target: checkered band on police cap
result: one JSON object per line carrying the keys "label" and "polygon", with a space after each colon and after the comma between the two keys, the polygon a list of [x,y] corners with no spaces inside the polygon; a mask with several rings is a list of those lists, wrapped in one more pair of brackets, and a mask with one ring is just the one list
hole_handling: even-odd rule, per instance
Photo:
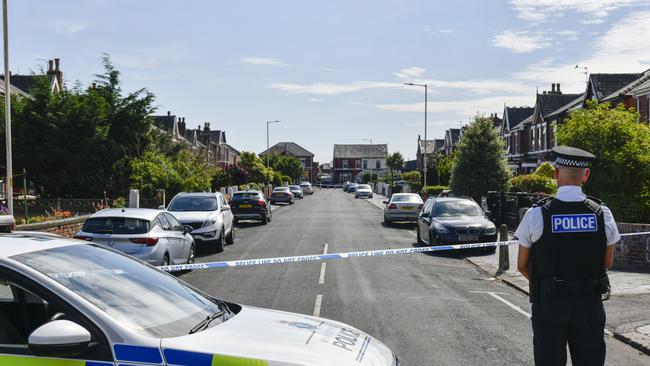
{"label": "checkered band on police cap", "polygon": [[587,168],[592,160],[595,159],[595,155],[594,155],[589,152],[574,147],[564,146],[555,146],[552,150],[556,157],[555,162],[557,166],[561,166],[581,168]]}
{"label": "checkered band on police cap", "polygon": [[585,168],[589,167],[589,161],[583,161],[568,159],[557,157],[555,161],[557,165],[572,167]]}

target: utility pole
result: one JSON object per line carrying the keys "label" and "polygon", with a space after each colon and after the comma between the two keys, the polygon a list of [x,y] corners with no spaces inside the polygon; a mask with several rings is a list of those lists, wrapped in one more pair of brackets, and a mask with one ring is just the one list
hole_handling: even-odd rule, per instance
{"label": "utility pole", "polygon": [[13,204],[13,195],[12,150],[11,123],[11,102],[10,82],[9,59],[8,28],[7,0],[3,0],[3,32],[4,54],[5,109],[6,144],[6,165],[7,187],[7,196],[8,211],[9,215],[14,215]]}
{"label": "utility pole", "polygon": [[279,120],[275,120],[273,121],[268,121],[266,122],[267,132],[267,152],[266,150],[267,169],[269,166],[270,152],[268,151],[270,147],[269,146],[269,125],[273,123],[278,123],[281,121]]}
{"label": "utility pole", "polygon": [[404,85],[411,86],[417,86],[424,87],[425,96],[424,115],[424,157],[423,162],[424,160],[423,175],[423,187],[426,187],[427,183],[428,160],[427,149],[427,132],[428,98],[428,84],[404,83]]}

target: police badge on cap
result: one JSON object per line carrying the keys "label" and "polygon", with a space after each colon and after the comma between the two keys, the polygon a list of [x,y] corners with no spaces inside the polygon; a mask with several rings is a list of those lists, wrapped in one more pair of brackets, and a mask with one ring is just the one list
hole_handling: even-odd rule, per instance
{"label": "police badge on cap", "polygon": [[596,158],[593,154],[583,150],[574,147],[564,146],[557,146],[552,148],[552,152],[556,155],[556,165],[561,166],[581,168],[588,168],[590,162]]}

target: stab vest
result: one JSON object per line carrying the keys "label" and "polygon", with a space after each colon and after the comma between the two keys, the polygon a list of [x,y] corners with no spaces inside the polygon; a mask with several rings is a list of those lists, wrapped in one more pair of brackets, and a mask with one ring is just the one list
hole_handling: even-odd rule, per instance
{"label": "stab vest", "polygon": [[542,235],[539,240],[533,243],[531,250],[531,255],[534,277],[530,280],[537,282],[548,278],[559,280],[574,279],[591,280],[601,277],[605,272],[604,260],[607,243],[603,213],[600,201],[590,198],[582,202],[566,202],[550,198],[542,201],[538,204],[541,208],[544,222]]}

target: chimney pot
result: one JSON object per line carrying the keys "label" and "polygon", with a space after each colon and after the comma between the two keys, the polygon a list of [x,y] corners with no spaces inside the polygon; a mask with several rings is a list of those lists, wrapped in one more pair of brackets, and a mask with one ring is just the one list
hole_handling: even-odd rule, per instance
{"label": "chimney pot", "polygon": [[167,111],[167,116],[170,116],[171,114],[171,112],[169,111]]}
{"label": "chimney pot", "polygon": [[54,58],[55,70],[56,71],[58,72],[59,70],[60,62],[60,58]]}
{"label": "chimney pot", "polygon": [[558,94],[562,94],[561,90],[560,89],[560,83],[557,83],[556,88],[556,90]]}
{"label": "chimney pot", "polygon": [[552,83],[552,93],[555,93],[556,85],[555,83]]}
{"label": "chimney pot", "polygon": [[53,60],[48,60],[48,74],[51,74],[53,71]]}

